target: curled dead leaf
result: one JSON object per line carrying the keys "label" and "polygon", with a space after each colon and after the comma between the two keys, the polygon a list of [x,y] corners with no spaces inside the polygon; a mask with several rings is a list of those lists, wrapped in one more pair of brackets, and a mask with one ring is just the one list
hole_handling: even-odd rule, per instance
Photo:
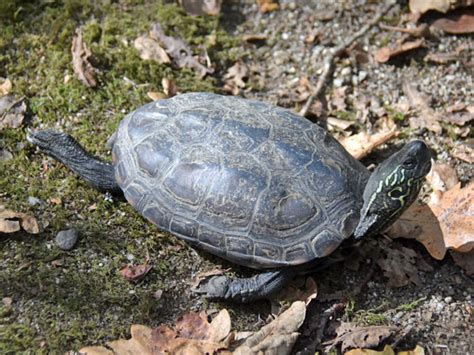
{"label": "curled dead leaf", "polygon": [[448,190],[454,187],[458,184],[459,180],[457,175],[456,170],[447,164],[435,163],[432,166],[431,170],[427,177],[428,180],[432,186],[433,190],[443,192]]}
{"label": "curled dead leaf", "polygon": [[416,203],[409,207],[387,232],[388,235],[393,238],[414,238],[423,244],[432,257],[439,260],[443,259],[447,249],[452,249],[456,251],[465,253],[471,251],[474,247],[474,182],[470,182],[466,187],[462,188],[460,182],[453,188],[445,192],[434,191],[431,200],[427,205]]}
{"label": "curled dead leaf", "polygon": [[134,47],[138,50],[140,58],[144,60],[151,60],[155,61],[159,63],[171,63],[171,59],[163,48],[159,44],[155,39],[153,39],[146,35],[144,35],[135,39],[134,43]]}
{"label": "curled dead leaf", "polygon": [[447,33],[454,34],[465,34],[474,32],[474,10],[465,8],[449,12],[441,18],[434,21],[431,25],[432,26]]}
{"label": "curled dead leaf", "polygon": [[33,217],[27,214],[6,209],[0,205],[0,233],[8,234],[17,232],[23,229],[26,232],[30,234],[38,234],[40,231],[39,226],[37,220]]}
{"label": "curled dead leaf", "polygon": [[126,280],[134,282],[137,282],[144,278],[149,272],[152,268],[152,266],[147,264],[142,264],[138,265],[128,265],[121,269],[120,273]]}
{"label": "curled dead leaf", "polygon": [[388,280],[388,286],[393,287],[402,287],[412,283],[416,285],[421,285],[421,281],[418,275],[418,268],[416,267],[417,253],[412,249],[406,248],[400,245],[392,245],[388,246],[382,246],[382,252],[376,262],[378,266],[382,269],[384,275]]}
{"label": "curled dead leaf", "polygon": [[80,81],[81,80],[87,87],[93,87],[97,86],[97,82],[95,78],[95,74],[97,70],[90,64],[91,53],[89,49],[83,40],[82,29],[80,26],[75,31],[73,38],[71,49],[73,60],[73,64],[74,72]]}
{"label": "curled dead leaf", "polygon": [[375,326],[359,327],[353,323],[341,323],[339,327],[336,330],[337,337],[328,343],[330,346],[325,350],[328,351],[341,343],[341,352],[344,353],[349,348],[369,348],[376,347],[395,332],[398,328],[391,326]]}
{"label": "curled dead leaf", "polygon": [[181,39],[165,35],[165,34],[159,23],[156,23],[152,25],[149,35],[151,38],[157,40],[161,46],[165,49],[166,53],[172,58],[174,64],[175,64],[180,68],[186,67],[193,70],[202,78],[209,73],[212,73],[214,70],[201,64],[193,55],[191,50],[187,44]]}
{"label": "curled dead leaf", "polygon": [[474,250],[472,250],[466,253],[460,253],[453,251],[450,252],[451,255],[455,263],[460,267],[465,270],[467,276],[474,276]]}
{"label": "curled dead leaf", "polygon": [[249,69],[247,65],[243,62],[239,60],[233,66],[229,68],[227,72],[224,76],[225,83],[224,88],[225,91],[233,94],[234,95],[238,95],[241,89],[245,88],[246,84],[246,80],[249,74]]}
{"label": "curled dead leaf", "polygon": [[413,41],[404,42],[393,47],[384,47],[379,49],[374,55],[374,57],[377,62],[384,63],[395,57],[403,54],[415,49],[422,47],[425,41],[421,38]]}

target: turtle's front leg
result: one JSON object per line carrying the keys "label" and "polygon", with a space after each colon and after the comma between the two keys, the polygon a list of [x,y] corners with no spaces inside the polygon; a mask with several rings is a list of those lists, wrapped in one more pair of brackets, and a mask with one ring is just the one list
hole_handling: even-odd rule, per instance
{"label": "turtle's front leg", "polygon": [[208,298],[215,299],[231,300],[242,303],[247,303],[255,300],[268,298],[283,288],[297,273],[293,268],[290,268],[281,270],[261,273],[249,278],[232,278],[225,276],[216,276],[211,279],[196,291],[203,294]]}

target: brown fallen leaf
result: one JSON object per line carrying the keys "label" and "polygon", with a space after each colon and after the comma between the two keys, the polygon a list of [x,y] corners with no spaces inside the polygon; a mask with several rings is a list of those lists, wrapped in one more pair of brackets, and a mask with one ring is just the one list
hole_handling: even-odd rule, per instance
{"label": "brown fallen leaf", "polygon": [[161,84],[162,82],[163,91],[168,98],[172,97],[178,94],[179,93],[178,88],[176,84],[172,79],[168,78],[164,77],[166,78],[163,78]]}
{"label": "brown fallen leaf", "polygon": [[419,286],[421,285],[421,281],[418,275],[418,268],[416,267],[416,263],[418,256],[416,252],[412,249],[406,248],[400,245],[391,245],[389,246],[381,245],[382,252],[376,261],[377,265],[381,268],[385,277],[387,277],[389,287],[402,287],[412,283]]}
{"label": "brown fallen leaf", "polygon": [[257,0],[257,3],[259,7],[259,11],[262,13],[265,13],[275,11],[279,9],[279,5],[277,1],[275,0]]}
{"label": "brown fallen leaf", "polygon": [[215,16],[219,15],[221,8],[222,0],[179,0],[179,3],[187,14],[196,16],[207,15]]}
{"label": "brown fallen leaf", "polygon": [[400,133],[394,128],[391,130],[386,130],[370,134],[364,131],[348,137],[343,137],[339,138],[339,141],[344,147],[354,158],[359,160],[367,155],[380,145],[385,143],[398,135]]}
{"label": "brown fallen leaf", "polygon": [[434,21],[431,26],[447,33],[454,34],[465,34],[474,32],[474,9],[463,8],[448,13],[444,16]]}
{"label": "brown fallen leaf", "polygon": [[90,59],[92,55],[89,49],[83,40],[82,29],[80,26],[75,31],[73,38],[71,49],[73,60],[73,64],[74,72],[78,78],[80,80],[88,87],[93,87],[97,86],[97,82],[95,78],[95,74],[97,70],[94,68],[90,62]]}
{"label": "brown fallen leaf", "polygon": [[265,34],[247,34],[242,36],[242,40],[246,42],[259,42],[264,41],[269,37]]}
{"label": "brown fallen leaf", "polygon": [[343,355],[399,355],[425,355],[425,351],[422,347],[418,345],[412,350],[403,351],[395,353],[391,345],[385,345],[383,350],[382,351],[378,351],[370,349],[353,349],[349,351],[348,351]]}
{"label": "brown fallen leaf", "polygon": [[410,118],[410,126],[413,128],[423,128],[425,127],[431,131],[437,134],[441,134],[442,128],[439,122],[444,118],[438,113],[431,108],[429,104],[429,98],[425,95],[419,92],[416,86],[407,80],[404,80],[402,87],[404,93],[407,97],[409,101],[412,108],[419,111],[420,115]]}
{"label": "brown fallen leaf", "polygon": [[420,15],[425,13],[429,11],[429,10],[433,10],[444,13],[459,7],[473,5],[474,1],[472,0],[409,0],[409,7],[411,13]]}
{"label": "brown fallen leaf", "polygon": [[151,38],[157,40],[171,58],[176,65],[180,68],[186,67],[194,70],[198,75],[201,78],[208,74],[213,72],[214,70],[203,65],[192,55],[192,52],[188,45],[181,39],[165,35],[165,34],[159,23],[152,24],[152,26],[149,34]]}
{"label": "brown fallen leaf", "polygon": [[409,207],[405,212],[393,225],[386,233],[393,238],[414,238],[423,244],[432,257],[439,260],[443,260],[447,249],[452,249],[456,251],[465,253],[471,251],[474,247],[474,182],[471,182],[462,189],[460,182],[453,188],[445,192],[436,191],[432,194],[430,202],[426,205],[420,203],[416,203]]}
{"label": "brown fallen leaf", "polygon": [[12,83],[9,78],[4,78],[0,77],[0,96],[6,95],[11,91],[12,87]]}
{"label": "brown fallen leaf", "polygon": [[90,355],[115,354],[138,354],[142,355],[171,354],[223,354],[227,355],[234,354],[289,354],[299,334],[297,331],[303,322],[305,317],[306,307],[304,302],[299,301],[294,303],[273,321],[256,332],[244,332],[236,333],[231,331],[231,322],[229,314],[226,309],[221,310],[209,324],[208,317],[205,313],[187,313],[177,320],[175,327],[162,325],[154,329],[141,325],[131,325],[131,338],[127,340],[122,339],[106,343],[112,351],[100,346],[84,347],[78,352]]}
{"label": "brown fallen leaf", "polygon": [[470,141],[456,145],[452,151],[452,156],[456,158],[472,164],[474,163],[474,140],[470,140]]}
{"label": "brown fallen leaf", "polygon": [[447,64],[447,63],[459,60],[460,57],[458,53],[453,52],[445,53],[434,53],[430,52],[425,56],[423,60],[426,62],[431,62],[439,64]]}
{"label": "brown fallen leaf", "polygon": [[128,265],[121,269],[120,272],[123,277],[127,280],[133,282],[137,282],[144,278],[152,268],[152,266],[147,264],[142,264],[138,265]]}
{"label": "brown fallen leaf", "polygon": [[27,214],[10,210],[6,210],[4,206],[0,205],[0,233],[4,233],[6,234],[18,232],[22,229],[26,232],[30,234],[39,234],[40,230],[37,220],[33,217]]}
{"label": "brown fallen leaf", "polygon": [[328,352],[337,345],[341,344],[341,352],[344,353],[349,348],[365,348],[376,347],[395,332],[399,328],[391,326],[375,326],[359,327],[353,323],[341,323],[336,330],[337,337],[324,345],[330,344],[330,346],[326,348],[326,352]]}
{"label": "brown fallen leaf", "polygon": [[19,128],[23,123],[27,107],[23,99],[24,98],[17,99],[14,95],[8,94],[0,97],[0,130],[4,128]]}
{"label": "brown fallen leaf", "polygon": [[310,276],[308,277],[298,277],[288,284],[284,289],[279,292],[277,296],[277,300],[284,300],[293,302],[296,301],[304,301],[308,305],[311,301],[317,297],[317,285],[314,279]]}
{"label": "brown fallen leaf", "polygon": [[135,39],[134,43],[134,47],[138,50],[140,58],[144,60],[151,60],[155,61],[159,63],[171,63],[171,60],[166,52],[155,39],[153,39],[146,35],[144,35]]}
{"label": "brown fallen leaf", "polygon": [[427,177],[434,191],[439,191],[443,192],[448,190],[454,187],[458,184],[459,180],[455,169],[449,165],[435,162],[432,166],[431,170]]}
{"label": "brown fallen leaf", "polygon": [[233,355],[254,353],[273,354],[289,354],[295,343],[299,335],[298,330],[304,321],[306,313],[306,306],[304,301],[295,301],[289,308],[270,323],[261,328],[259,331],[252,333],[245,332],[243,336],[238,333],[235,339],[245,339],[241,345],[234,350]]}
{"label": "brown fallen leaf", "polygon": [[421,38],[417,40],[405,42],[397,45],[393,47],[383,47],[376,51],[374,55],[375,60],[381,63],[387,62],[391,59],[402,54],[404,54],[409,51],[422,47],[424,43],[424,39]]}
{"label": "brown fallen leaf", "polygon": [[392,26],[384,24],[379,24],[380,28],[392,31],[407,33],[412,36],[415,37],[430,37],[431,33],[428,25],[424,23],[423,23],[413,28],[407,28]]}
{"label": "brown fallen leaf", "polygon": [[471,252],[463,253],[459,253],[454,251],[450,251],[450,253],[455,263],[460,267],[465,270],[467,276],[474,276],[474,250],[469,251]]}
{"label": "brown fallen leaf", "polygon": [[228,70],[224,77],[225,84],[224,85],[224,90],[234,95],[238,95],[241,89],[245,88],[249,73],[249,69],[247,65],[243,62],[239,60],[231,67]]}
{"label": "brown fallen leaf", "polygon": [[154,101],[155,101],[167,98],[167,95],[165,93],[161,92],[157,92],[153,91],[154,92],[147,92],[147,96]]}

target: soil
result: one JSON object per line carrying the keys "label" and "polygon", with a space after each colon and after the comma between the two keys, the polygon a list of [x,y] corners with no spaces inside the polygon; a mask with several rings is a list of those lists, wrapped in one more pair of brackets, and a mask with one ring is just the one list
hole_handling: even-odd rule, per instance
{"label": "soil", "polygon": [[[339,44],[375,14],[379,6],[373,1],[281,1],[279,11],[262,15],[254,1],[226,1],[219,19],[191,18],[173,4],[120,1],[116,3],[45,2],[40,9],[26,5],[20,10],[16,1],[5,1],[3,37],[0,42],[0,76],[11,78],[15,95],[27,97],[29,110],[27,126],[60,128],[77,137],[93,154],[110,159],[105,143],[125,113],[148,101],[146,91],[162,91],[161,78],[171,77],[182,91],[223,91],[225,72],[238,59],[250,69],[239,95],[281,105],[298,111],[302,106],[297,94],[303,77],[315,86],[329,48]],[[13,157],[1,162],[0,199],[8,208],[34,215],[42,226],[42,232],[35,236],[20,233],[0,236],[0,278],[2,298],[12,298],[12,306],[4,304],[0,310],[0,352],[58,353],[129,336],[130,325],[136,323],[154,326],[164,323],[171,324],[184,311],[229,309],[235,329],[255,330],[271,318],[271,304],[267,300],[246,305],[210,302],[190,291],[197,274],[216,269],[229,269],[229,274],[248,275],[253,273],[195,250],[173,236],[158,231],[126,204],[93,191],[60,164],[36,151],[25,140],[25,129],[1,130],[0,143]],[[433,260],[421,245],[411,240],[388,240],[381,236],[362,245],[350,261],[335,264],[313,276],[318,286],[318,298],[310,304],[294,353],[307,354],[326,351],[316,339],[323,312],[336,303],[344,303],[344,309],[331,317],[323,334],[323,342],[334,338],[334,329],[340,321],[351,321],[361,325],[392,324],[404,330],[388,341],[398,350],[413,349],[418,343],[429,353],[474,354],[473,322],[474,282],[448,255],[443,261]],[[426,40],[423,47],[384,64],[376,63],[372,54],[382,46],[395,43],[403,34],[374,27],[357,42],[364,61],[349,53],[335,60],[334,71],[325,88],[326,111],[312,120],[328,127],[335,136],[346,135],[366,127],[374,130],[382,116],[394,120],[402,134],[364,159],[365,164],[377,164],[406,141],[422,138],[432,149],[436,159],[454,166],[462,183],[471,182],[474,170],[472,165],[453,156],[452,151],[457,144],[471,140],[473,131],[443,123],[443,134],[435,134],[424,128],[412,129],[408,116],[399,110],[404,98],[402,84],[407,78],[429,97],[431,108],[443,109],[456,103],[474,104],[474,75],[463,59],[473,58],[474,42],[472,36],[436,34]],[[160,21],[166,30],[182,37],[194,47],[205,45],[216,70],[204,80],[198,79],[191,70],[172,68],[140,60],[131,43],[155,21]],[[418,282],[393,289],[375,261],[387,243],[392,248],[409,248],[416,253]],[[77,25],[82,25],[99,69],[99,88],[90,90],[73,77],[69,45]],[[140,283],[128,283],[117,272],[128,263],[144,263],[149,258],[154,268]],[[73,227],[79,231],[79,240],[73,251],[61,251],[54,242],[57,232]],[[426,53],[449,53],[466,47],[464,57],[444,65],[423,61]],[[381,21],[387,24],[398,25],[408,12],[407,3],[399,2]],[[327,125],[327,116],[352,121],[352,127],[345,131]],[[244,41],[242,35],[264,35],[264,40]],[[314,43],[304,42],[309,34],[314,34]],[[361,114],[361,106],[368,108],[368,117]]]}

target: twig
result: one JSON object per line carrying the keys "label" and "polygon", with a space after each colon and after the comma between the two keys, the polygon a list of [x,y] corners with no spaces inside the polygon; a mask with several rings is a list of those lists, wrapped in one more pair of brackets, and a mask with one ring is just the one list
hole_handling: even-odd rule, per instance
{"label": "twig", "polygon": [[328,320],[338,312],[342,310],[346,307],[346,303],[336,303],[323,312],[316,335],[314,343],[318,346],[320,344],[324,334]]}
{"label": "twig", "polygon": [[329,55],[325,59],[323,65],[323,71],[317,82],[316,87],[301,110],[299,115],[306,116],[315,99],[321,95],[325,84],[331,72],[334,59],[338,57],[354,42],[361,37],[373,26],[380,21],[380,19],[392,8],[393,4],[391,1],[389,3],[379,9],[374,18],[369,21],[358,31],[338,46],[331,49]]}

